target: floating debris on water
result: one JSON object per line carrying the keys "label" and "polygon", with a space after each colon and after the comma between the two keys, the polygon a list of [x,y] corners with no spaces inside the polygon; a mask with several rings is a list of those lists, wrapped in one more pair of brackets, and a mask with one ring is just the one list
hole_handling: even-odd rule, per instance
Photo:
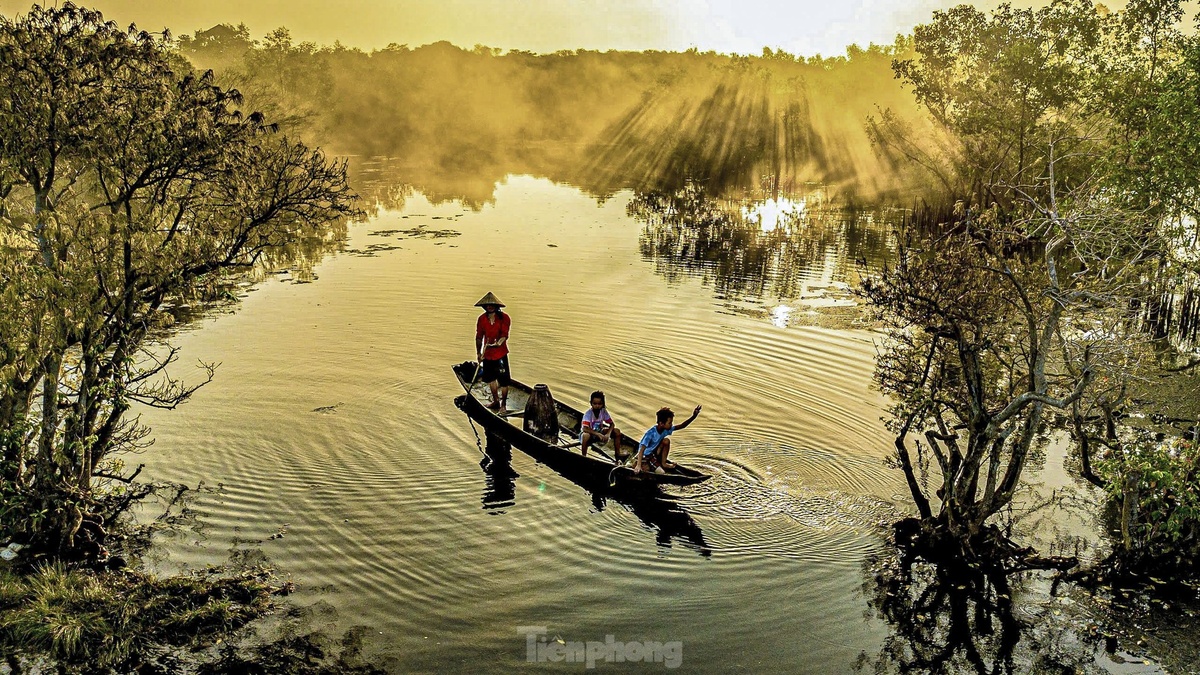
{"label": "floating debris on water", "polygon": [[429,229],[422,225],[408,229],[395,229],[379,230],[368,233],[368,236],[389,237],[393,237],[401,239],[408,238],[444,238],[461,236],[462,233],[456,230],[448,229]]}

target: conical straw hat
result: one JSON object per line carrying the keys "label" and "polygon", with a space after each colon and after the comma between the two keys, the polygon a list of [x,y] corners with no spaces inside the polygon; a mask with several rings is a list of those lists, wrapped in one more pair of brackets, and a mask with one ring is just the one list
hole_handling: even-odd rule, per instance
{"label": "conical straw hat", "polygon": [[481,307],[488,305],[496,305],[500,307],[506,307],[492,292],[488,292],[485,296],[478,301],[475,305]]}

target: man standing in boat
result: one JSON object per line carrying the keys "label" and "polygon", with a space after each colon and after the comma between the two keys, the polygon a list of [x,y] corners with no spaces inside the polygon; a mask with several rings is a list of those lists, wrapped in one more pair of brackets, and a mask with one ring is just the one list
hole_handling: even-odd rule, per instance
{"label": "man standing in boat", "polygon": [[484,308],[484,313],[477,319],[476,336],[476,348],[482,367],[482,379],[488,384],[491,394],[491,401],[487,407],[494,410],[502,411],[506,409],[507,396],[510,379],[510,372],[508,358],[509,349],[507,345],[511,321],[508,315],[501,310],[505,305],[491,292],[489,292],[474,305]]}
{"label": "man standing in boat", "polygon": [[605,406],[605,397],[603,391],[596,391],[591,394],[590,401],[590,408],[584,413],[581,423],[581,452],[585,457],[590,446],[600,447],[607,443],[610,439],[614,439],[614,451],[619,458],[620,451],[621,436]]}
{"label": "man standing in boat", "polygon": [[636,472],[641,472],[644,464],[656,473],[664,473],[668,470],[675,468],[675,464],[666,460],[670,449],[670,436],[674,431],[683,429],[690,425],[700,414],[702,407],[698,405],[689,418],[677,426],[673,424],[674,414],[667,406],[657,411],[657,424],[645,432],[640,442],[634,468]]}

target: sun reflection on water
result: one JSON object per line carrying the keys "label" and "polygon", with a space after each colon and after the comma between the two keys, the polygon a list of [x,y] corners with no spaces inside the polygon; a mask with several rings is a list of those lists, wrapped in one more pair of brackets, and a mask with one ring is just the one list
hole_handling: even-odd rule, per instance
{"label": "sun reflection on water", "polygon": [[791,199],[786,197],[777,197],[742,208],[742,217],[749,222],[757,222],[763,232],[771,232],[781,227],[787,228],[789,224],[797,220],[804,215],[806,204],[806,198]]}
{"label": "sun reflection on water", "polygon": [[771,310],[770,317],[771,323],[780,328],[787,328],[793,308],[782,304],[775,307]]}

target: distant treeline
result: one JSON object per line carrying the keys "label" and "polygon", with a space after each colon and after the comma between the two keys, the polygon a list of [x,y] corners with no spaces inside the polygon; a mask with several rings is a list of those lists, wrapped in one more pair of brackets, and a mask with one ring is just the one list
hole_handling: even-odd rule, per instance
{"label": "distant treeline", "polygon": [[911,42],[901,38],[892,46],[850,47],[844,57],[806,59],[768,49],[753,57],[694,51],[679,52],[564,51],[543,55],[478,46],[468,51],[444,41],[414,48],[395,44],[369,53],[336,45],[295,44],[283,27],[260,40],[252,40],[246,27],[222,25],[178,39],[179,51],[201,68],[213,68],[224,83],[244,92],[249,106],[298,126],[331,151],[354,155],[395,157],[424,181],[524,173],[544,175],[601,193],[628,186],[651,187],[681,176],[717,184],[779,187],[806,182],[853,184],[872,193],[897,186],[891,167],[877,158],[866,131],[867,119],[883,108],[918,123],[916,104],[894,77],[891,61],[911,51]]}

